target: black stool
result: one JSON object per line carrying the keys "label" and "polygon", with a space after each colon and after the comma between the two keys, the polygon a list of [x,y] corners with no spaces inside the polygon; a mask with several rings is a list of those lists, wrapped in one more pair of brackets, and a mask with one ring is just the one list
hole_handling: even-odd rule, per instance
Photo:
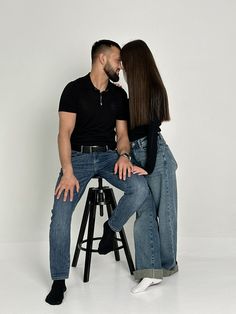
{"label": "black stool", "polygon": [[[102,177],[94,177],[98,179],[98,187],[89,188],[88,194],[84,211],[81,225],[76,246],[72,264],[72,267],[76,267],[78,261],[79,255],[81,250],[86,251],[84,277],[83,281],[88,283],[90,272],[91,258],[92,252],[97,252],[99,251],[93,248],[93,241],[102,239],[99,237],[94,237],[94,229],[96,213],[96,208],[99,204],[100,210],[100,216],[103,216],[103,206],[106,205],[108,217],[110,217],[114,208],[117,206],[114,194],[113,189],[107,186],[102,186]],[[113,247],[114,245],[114,250],[115,260],[118,261],[120,260],[119,250],[123,248],[125,253],[131,275],[135,269],[125,233],[123,229],[119,232],[120,238],[115,237]],[[87,239],[84,240],[84,235],[87,223],[88,223],[88,230]],[[82,248],[82,244],[86,242],[87,243],[86,248]],[[122,242],[122,246],[118,246],[118,241]],[[89,222],[87,221],[89,216]]]}

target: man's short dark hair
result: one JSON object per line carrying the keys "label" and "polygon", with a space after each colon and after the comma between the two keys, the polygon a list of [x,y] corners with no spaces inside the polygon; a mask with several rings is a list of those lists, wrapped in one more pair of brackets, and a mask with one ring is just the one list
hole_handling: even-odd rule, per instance
{"label": "man's short dark hair", "polygon": [[104,40],[100,40],[94,43],[92,47],[91,54],[92,62],[94,61],[97,55],[106,49],[111,47],[114,46],[120,50],[121,50],[121,47],[115,42],[110,40],[102,39]]}

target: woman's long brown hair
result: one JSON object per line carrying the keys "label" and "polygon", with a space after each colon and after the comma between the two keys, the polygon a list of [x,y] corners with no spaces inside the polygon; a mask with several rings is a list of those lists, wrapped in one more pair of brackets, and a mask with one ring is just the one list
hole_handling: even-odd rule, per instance
{"label": "woman's long brown hair", "polygon": [[137,126],[148,124],[157,117],[160,122],[170,120],[168,98],[166,90],[152,54],[149,48],[145,42],[141,40],[135,40],[126,44],[121,51],[121,58],[127,81],[129,92],[130,127],[133,128]]}

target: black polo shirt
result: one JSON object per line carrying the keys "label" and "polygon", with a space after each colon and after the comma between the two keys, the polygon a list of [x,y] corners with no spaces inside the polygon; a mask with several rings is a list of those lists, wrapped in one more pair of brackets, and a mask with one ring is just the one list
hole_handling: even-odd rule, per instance
{"label": "black polo shirt", "polygon": [[122,88],[115,85],[109,81],[106,91],[101,92],[95,88],[91,81],[89,73],[87,75],[69,83],[65,88],[62,93],[59,105],[59,111],[70,112],[76,113],[76,120],[74,129],[71,136],[71,146],[73,150],[77,150],[79,145],[101,145],[99,146],[109,145],[110,148],[115,149],[116,145],[114,127],[115,129],[116,120],[128,120],[128,105],[127,94]]}

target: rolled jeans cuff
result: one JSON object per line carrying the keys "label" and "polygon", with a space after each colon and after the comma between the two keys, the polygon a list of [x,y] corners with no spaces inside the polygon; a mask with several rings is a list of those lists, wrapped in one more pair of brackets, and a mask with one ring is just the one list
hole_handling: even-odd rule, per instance
{"label": "rolled jeans cuff", "polygon": [[167,269],[163,269],[163,276],[166,277],[170,276],[177,272],[178,272],[178,265],[175,266],[175,267],[169,270]]}
{"label": "rolled jeans cuff", "polygon": [[112,219],[108,220],[108,224],[111,229],[115,232],[120,232],[122,228],[118,228],[112,224],[113,223],[109,221]]}
{"label": "rolled jeans cuff", "polygon": [[69,275],[67,274],[59,274],[55,275],[51,275],[51,279],[54,280],[64,280],[69,278]]}
{"label": "rolled jeans cuff", "polygon": [[136,280],[140,280],[144,278],[150,278],[163,279],[163,270],[161,269],[141,269],[143,270],[138,270],[134,271],[134,277]]}

